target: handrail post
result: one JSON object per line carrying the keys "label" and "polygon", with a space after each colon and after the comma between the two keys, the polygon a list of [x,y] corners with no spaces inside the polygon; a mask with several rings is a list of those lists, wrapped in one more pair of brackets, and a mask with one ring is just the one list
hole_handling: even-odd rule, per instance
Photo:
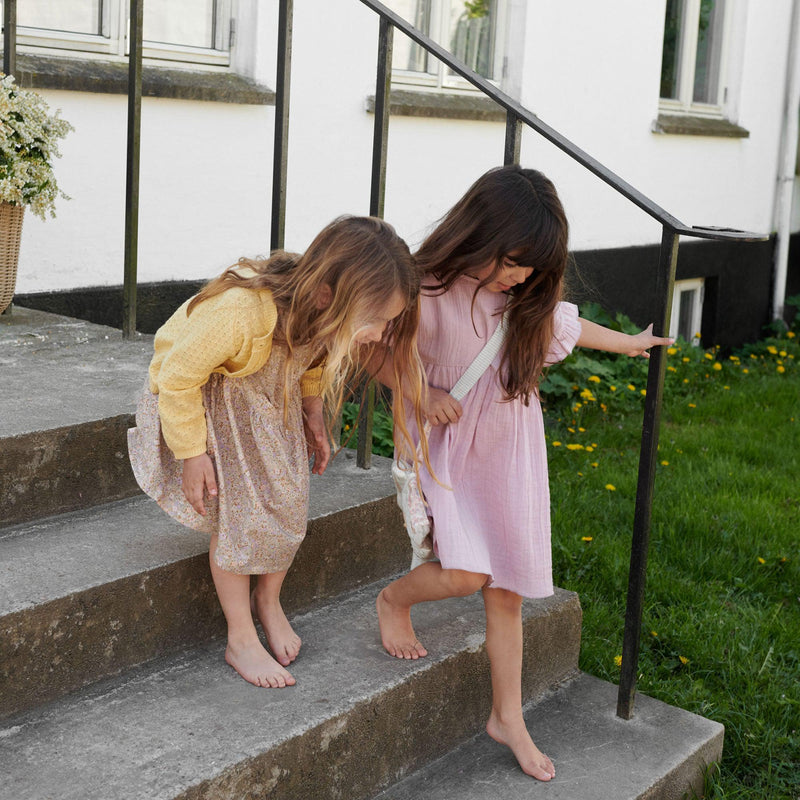
{"label": "handrail post", "polygon": [[138,260],[139,169],[140,157],[142,79],[142,58],[143,0],[131,0],[130,7],[127,142],[125,225],[125,242],[122,331],[123,339],[135,336],[136,328],[137,272]]}
{"label": "handrail post", "polygon": [[[640,455],[629,574],[617,716],[627,720],[632,719],[640,641],[653,494],[654,490],[660,423],[666,367],[666,353],[663,345],[652,349],[649,366]],[[658,270],[656,278],[656,296],[662,301],[654,320],[654,332],[658,335],[666,335],[670,319],[679,241],[679,234],[665,225],[662,234]]]}
{"label": "handrail post", "polygon": [[516,114],[509,110],[507,113],[505,137],[504,158],[504,165],[515,164],[520,164],[521,146],[521,139],[523,123]]}
{"label": "handrail post", "polygon": [[[390,107],[389,103],[390,93],[393,44],[393,25],[382,17],[379,24],[379,32],[372,157],[371,187],[369,211],[370,215],[383,218],[384,212],[389,116]],[[357,466],[363,469],[371,468],[373,418],[376,390],[374,381],[367,381],[362,388],[363,395],[358,419]]]}
{"label": "handrail post", "polygon": [[284,248],[287,174],[288,166],[288,140],[293,14],[293,0],[280,0],[278,20],[277,64],[275,98],[275,115],[271,223],[270,250]]}
{"label": "handrail post", "polygon": [[16,71],[16,38],[17,16],[17,4],[16,0],[5,0],[4,4],[3,25],[3,72],[7,75],[14,75]]}

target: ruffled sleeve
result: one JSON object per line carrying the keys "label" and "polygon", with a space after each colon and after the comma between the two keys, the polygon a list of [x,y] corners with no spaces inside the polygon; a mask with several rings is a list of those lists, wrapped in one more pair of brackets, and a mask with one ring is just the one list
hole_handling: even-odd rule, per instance
{"label": "ruffled sleeve", "polygon": [[554,335],[546,359],[546,365],[551,365],[561,361],[569,355],[575,347],[581,332],[581,328],[577,305],[566,302],[560,302],[557,306],[554,313]]}

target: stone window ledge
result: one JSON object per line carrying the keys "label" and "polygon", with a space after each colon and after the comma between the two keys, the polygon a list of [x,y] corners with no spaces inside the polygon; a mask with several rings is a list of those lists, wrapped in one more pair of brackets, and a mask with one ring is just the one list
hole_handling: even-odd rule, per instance
{"label": "stone window ledge", "polygon": [[[228,72],[213,72],[174,67],[151,66],[144,64],[142,72],[142,96],[259,105],[274,105],[275,98],[274,92],[248,78]],[[112,94],[128,94],[128,65],[127,61],[95,60],[44,55],[18,54],[15,79],[20,86],[33,89],[51,89]]]}
{"label": "stone window ledge", "polygon": [[[389,96],[390,114],[400,116],[506,122],[506,111],[492,100],[480,94],[469,95],[439,92],[425,92],[393,89]],[[367,113],[375,113],[375,97],[370,95],[367,99]]]}
{"label": "stone window ledge", "polygon": [[722,119],[682,115],[659,114],[658,118],[653,124],[653,132],[659,134],[669,134],[732,138],[749,138],[749,131],[727,120]]}

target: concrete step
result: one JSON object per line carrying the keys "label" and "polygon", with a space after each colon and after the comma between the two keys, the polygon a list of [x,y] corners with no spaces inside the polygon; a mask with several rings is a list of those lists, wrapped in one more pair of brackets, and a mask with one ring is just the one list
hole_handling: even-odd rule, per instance
{"label": "concrete step", "polygon": [[637,695],[633,720],[625,721],[616,716],[616,686],[582,673],[539,702],[527,705],[525,718],[536,744],[553,759],[557,777],[546,784],[525,776],[508,749],[500,746],[483,733],[376,796],[374,800],[527,800],[539,798],[550,800],[679,800],[687,796],[703,796],[703,780],[708,766],[721,758],[724,730],[721,724],[670,706],[641,694]]}
{"label": "concrete step", "polygon": [[[187,798],[270,798],[274,800],[356,800],[372,795],[402,775],[443,754],[475,734],[485,722],[489,706],[488,663],[483,646],[484,620],[481,595],[420,606],[415,613],[416,630],[431,652],[419,661],[401,661],[385,655],[380,642],[373,603],[381,583],[364,588],[294,619],[293,624],[305,644],[292,669],[298,685],[286,690],[259,689],[244,682],[224,662],[222,639],[95,686],[40,709],[9,719],[0,727],[1,799],[26,800],[57,797],[61,800]],[[559,590],[551,599],[524,602],[524,631],[528,668],[524,679],[526,699],[538,696],[576,673],[581,617],[577,595]]]}
{"label": "concrete step", "polygon": [[[221,635],[224,626],[208,568],[208,537],[178,525],[148,498],[139,497],[3,529],[0,533],[0,718],[31,707],[155,657]],[[350,452],[339,453],[323,476],[312,476],[308,534],[289,573],[282,594],[286,613],[305,609],[345,592],[408,567],[410,549],[395,500],[389,459],[374,457],[372,470],[358,470]]]}
{"label": "concrete step", "polygon": [[0,315],[0,476],[0,527],[127,497],[139,493],[127,457],[126,431],[132,422],[138,395],[143,386],[152,352],[152,335],[123,340],[119,330],[30,309],[15,307],[11,315]]}

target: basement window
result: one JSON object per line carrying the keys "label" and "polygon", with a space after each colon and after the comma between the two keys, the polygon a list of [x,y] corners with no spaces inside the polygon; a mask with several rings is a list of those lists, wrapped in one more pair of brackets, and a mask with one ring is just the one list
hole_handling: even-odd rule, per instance
{"label": "basement window", "polygon": [[669,329],[671,337],[679,337],[696,346],[700,346],[700,336],[702,317],[704,293],[704,279],[699,279],[676,281],[674,288],[671,317]]}

